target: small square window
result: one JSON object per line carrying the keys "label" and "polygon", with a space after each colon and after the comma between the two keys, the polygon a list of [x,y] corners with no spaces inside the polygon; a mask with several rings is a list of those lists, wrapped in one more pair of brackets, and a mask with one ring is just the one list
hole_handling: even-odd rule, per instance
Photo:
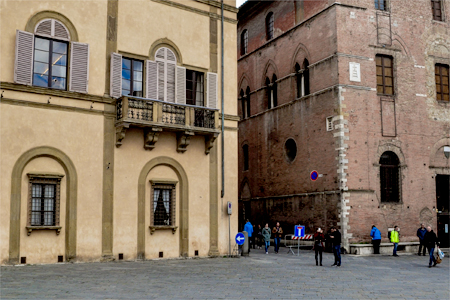
{"label": "small square window", "polygon": [[387,8],[387,0],[374,0],[375,4],[375,9],[385,11],[389,10]]}
{"label": "small square window", "polygon": [[326,125],[327,131],[332,131],[334,129],[333,126],[334,128],[333,123],[333,117],[331,116],[329,117],[327,117],[326,120]]}

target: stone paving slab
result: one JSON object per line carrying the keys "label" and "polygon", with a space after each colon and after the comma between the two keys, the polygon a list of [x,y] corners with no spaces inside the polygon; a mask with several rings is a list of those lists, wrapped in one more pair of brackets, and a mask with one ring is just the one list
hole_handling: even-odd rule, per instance
{"label": "stone paving slab", "polygon": [[364,256],[342,255],[342,267],[338,268],[329,266],[334,262],[332,254],[324,252],[323,267],[315,266],[314,252],[305,250],[298,256],[287,254],[282,247],[279,254],[271,253],[267,255],[261,250],[252,250],[250,257],[161,260],[127,262],[87,263],[45,265],[7,266],[1,267],[1,277],[0,299],[450,299],[449,260],[446,256],[441,264],[433,268],[428,268],[428,257],[414,255],[388,256]]}

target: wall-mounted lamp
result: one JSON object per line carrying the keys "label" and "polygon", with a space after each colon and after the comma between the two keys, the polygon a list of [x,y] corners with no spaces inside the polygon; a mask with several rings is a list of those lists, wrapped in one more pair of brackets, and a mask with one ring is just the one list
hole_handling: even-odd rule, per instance
{"label": "wall-mounted lamp", "polygon": [[447,159],[449,159],[450,155],[450,146],[444,146],[444,154]]}

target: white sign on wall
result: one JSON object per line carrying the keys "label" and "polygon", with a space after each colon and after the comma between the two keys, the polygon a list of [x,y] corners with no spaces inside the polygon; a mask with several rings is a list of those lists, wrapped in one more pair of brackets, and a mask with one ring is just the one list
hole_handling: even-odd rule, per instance
{"label": "white sign on wall", "polygon": [[360,64],[358,63],[353,62],[349,62],[349,69],[350,77],[350,81],[358,82],[362,82],[361,81]]}

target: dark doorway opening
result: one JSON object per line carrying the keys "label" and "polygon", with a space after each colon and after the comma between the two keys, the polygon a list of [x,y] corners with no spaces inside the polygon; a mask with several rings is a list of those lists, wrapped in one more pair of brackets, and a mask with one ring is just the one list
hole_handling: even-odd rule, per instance
{"label": "dark doorway opening", "polygon": [[450,222],[449,210],[450,198],[450,175],[436,175],[436,197],[437,219],[437,232],[442,248],[448,248],[450,243],[449,244],[450,236],[449,232]]}

